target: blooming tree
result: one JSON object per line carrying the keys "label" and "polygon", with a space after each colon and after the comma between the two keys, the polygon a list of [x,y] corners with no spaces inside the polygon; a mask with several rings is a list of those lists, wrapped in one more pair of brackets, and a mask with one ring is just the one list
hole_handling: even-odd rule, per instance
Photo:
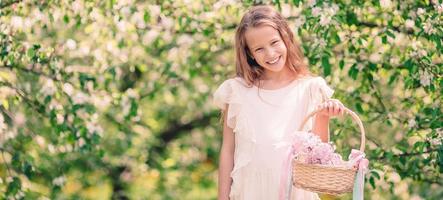
{"label": "blooming tree", "polygon": [[[247,8],[256,3],[272,3],[286,17],[302,46],[311,70],[324,77],[336,91],[335,96],[362,118],[367,134],[366,154],[370,161],[370,172],[367,176],[367,195],[373,198],[436,198],[441,195],[442,179],[442,72],[443,4],[441,0],[421,1],[344,1],[336,2],[308,0],[278,1],[202,1],[172,0],[149,2],[128,0],[120,1],[33,1],[7,0],[0,3],[0,197],[7,199],[34,199],[42,197],[50,198],[189,199],[215,198],[219,146],[221,139],[219,113],[211,103],[211,95],[217,85],[234,73],[233,39],[236,25]],[[333,121],[331,136],[337,150],[347,157],[351,149],[359,145],[359,130],[349,121]]]}

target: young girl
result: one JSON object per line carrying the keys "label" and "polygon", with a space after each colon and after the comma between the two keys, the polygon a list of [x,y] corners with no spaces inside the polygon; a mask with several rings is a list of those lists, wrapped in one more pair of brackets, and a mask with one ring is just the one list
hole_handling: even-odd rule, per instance
{"label": "young girl", "polygon": [[[319,136],[325,142],[329,142],[329,130],[328,126],[330,117],[343,114],[344,107],[339,100],[330,99],[334,91],[328,86],[323,78],[312,76],[304,62],[304,58],[300,46],[295,43],[293,34],[284,18],[270,6],[254,6],[243,17],[237,29],[235,40],[236,52],[236,77],[225,81],[221,84],[214,94],[214,103],[223,110],[223,141],[220,155],[219,176],[219,200],[273,200],[279,197],[280,176],[282,171],[282,166],[287,151],[290,146],[291,136],[299,127],[304,117],[310,112],[316,109],[322,110],[319,114],[308,122],[304,130],[310,130]],[[292,188],[291,199],[307,200],[312,199],[319,199],[317,194],[297,188]]]}

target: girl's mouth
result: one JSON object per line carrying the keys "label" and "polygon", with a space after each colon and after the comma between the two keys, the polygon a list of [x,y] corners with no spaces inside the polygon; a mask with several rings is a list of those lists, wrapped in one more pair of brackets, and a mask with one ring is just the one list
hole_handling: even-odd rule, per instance
{"label": "girl's mouth", "polygon": [[278,63],[281,58],[281,56],[280,56],[275,59],[271,61],[265,63],[272,65],[276,64],[277,63]]}

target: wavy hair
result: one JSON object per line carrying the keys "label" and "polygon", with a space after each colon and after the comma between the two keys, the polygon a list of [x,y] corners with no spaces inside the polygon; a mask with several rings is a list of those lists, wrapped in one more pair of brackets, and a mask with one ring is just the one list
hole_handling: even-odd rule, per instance
{"label": "wavy hair", "polygon": [[289,68],[291,70],[295,72],[297,76],[302,75],[311,75],[307,65],[304,61],[304,56],[299,44],[295,42],[293,32],[291,31],[285,18],[271,6],[265,5],[258,5],[260,6],[255,6],[249,9],[242,18],[237,28],[235,38],[236,64],[236,75],[244,79],[249,86],[250,86],[260,79],[264,72],[264,68],[259,65],[252,57],[246,42],[245,34],[249,27],[270,26],[278,31],[287,49],[287,57],[285,63]]}

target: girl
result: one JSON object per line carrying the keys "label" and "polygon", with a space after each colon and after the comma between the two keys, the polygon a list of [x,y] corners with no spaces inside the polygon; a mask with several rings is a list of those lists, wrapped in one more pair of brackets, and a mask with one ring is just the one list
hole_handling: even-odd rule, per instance
{"label": "girl", "polygon": [[[280,178],[282,166],[287,151],[290,146],[291,136],[299,127],[301,121],[307,114],[315,109],[322,109],[319,115],[309,121],[305,127],[306,131],[311,130],[325,142],[329,141],[328,119],[333,116],[342,115],[344,107],[339,100],[329,99],[334,91],[328,86],[323,78],[312,76],[304,62],[304,58],[300,46],[295,43],[293,34],[284,18],[270,6],[254,6],[243,17],[237,29],[235,40],[236,54],[236,68],[237,76],[222,83],[214,94],[214,102],[223,112],[223,139],[220,156],[219,175],[219,200],[271,200],[278,199]],[[290,199],[319,199],[317,194],[293,187]]]}

